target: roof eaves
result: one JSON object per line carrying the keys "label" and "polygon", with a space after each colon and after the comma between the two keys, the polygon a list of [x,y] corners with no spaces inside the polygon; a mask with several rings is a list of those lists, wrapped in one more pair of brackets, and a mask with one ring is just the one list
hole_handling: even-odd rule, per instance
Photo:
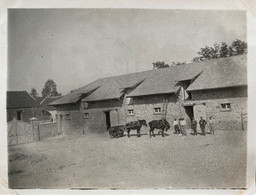
{"label": "roof eaves", "polygon": [[136,97],[147,96],[160,95],[171,94],[175,94],[176,92],[177,91],[173,91],[171,92],[167,92],[159,93],[145,94],[141,94],[135,95],[137,94],[133,95],[127,95],[127,97]]}
{"label": "roof eaves", "polygon": [[209,90],[216,89],[223,89],[237,87],[249,86],[246,84],[241,84],[239,85],[235,85],[223,87],[217,87],[207,88],[203,88],[189,89],[189,88],[185,91],[191,91],[189,92],[194,91]]}

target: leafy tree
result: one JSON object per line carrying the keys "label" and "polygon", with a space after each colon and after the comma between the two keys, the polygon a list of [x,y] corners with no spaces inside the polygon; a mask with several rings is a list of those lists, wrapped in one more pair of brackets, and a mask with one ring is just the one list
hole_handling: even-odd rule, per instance
{"label": "leafy tree", "polygon": [[45,83],[41,93],[42,95],[42,97],[51,96],[49,97],[53,96],[57,96],[61,95],[61,94],[57,92],[57,86],[55,82],[51,79],[48,79]]}
{"label": "leafy tree", "polygon": [[232,42],[231,46],[228,46],[226,43],[222,42],[221,46],[217,44],[214,44],[214,47],[205,46],[204,48],[201,48],[199,52],[198,51],[199,56],[192,59],[193,62],[197,62],[211,59],[222,58],[232,56],[239,55],[247,53],[247,43],[243,41],[236,39],[236,40]]}
{"label": "leafy tree", "polygon": [[234,53],[232,54],[236,55],[240,55],[246,53],[247,53],[247,43],[243,41],[236,39],[237,40],[233,41],[231,46],[233,50]]}
{"label": "leafy tree", "polygon": [[178,62],[180,61],[176,62],[172,62],[172,66],[181,65],[186,64],[186,61],[182,62]]}
{"label": "leafy tree", "polygon": [[226,43],[222,42],[222,44],[220,48],[220,52],[219,50],[220,54],[219,58],[220,57],[221,58],[230,56],[230,52],[231,50],[229,49],[233,49],[229,47]]}
{"label": "leafy tree", "polygon": [[30,94],[34,99],[37,99],[38,98],[38,94],[35,88],[32,88]]}
{"label": "leafy tree", "polygon": [[162,61],[158,61],[154,63],[152,63],[153,65],[153,69],[157,69],[171,67],[163,61],[161,62]]}

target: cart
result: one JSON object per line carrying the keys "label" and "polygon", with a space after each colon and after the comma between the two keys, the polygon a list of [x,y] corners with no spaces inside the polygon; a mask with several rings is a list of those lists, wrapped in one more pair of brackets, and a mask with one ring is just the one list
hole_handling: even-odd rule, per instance
{"label": "cart", "polygon": [[123,137],[124,135],[125,126],[124,125],[120,125],[118,126],[114,126],[109,128],[109,133],[111,137],[112,138],[116,138]]}

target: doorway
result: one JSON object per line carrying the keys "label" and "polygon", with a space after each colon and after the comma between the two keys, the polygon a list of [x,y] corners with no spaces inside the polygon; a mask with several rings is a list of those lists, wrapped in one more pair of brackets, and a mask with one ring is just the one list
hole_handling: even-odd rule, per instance
{"label": "doorway", "polygon": [[193,116],[194,118],[194,113],[193,106],[185,106],[184,109],[185,107],[185,111],[188,117],[192,120]]}
{"label": "doorway", "polygon": [[107,130],[111,127],[110,118],[110,111],[106,111],[104,112],[106,116],[106,120]]}
{"label": "doorway", "polygon": [[22,111],[17,111],[17,120],[22,120]]}

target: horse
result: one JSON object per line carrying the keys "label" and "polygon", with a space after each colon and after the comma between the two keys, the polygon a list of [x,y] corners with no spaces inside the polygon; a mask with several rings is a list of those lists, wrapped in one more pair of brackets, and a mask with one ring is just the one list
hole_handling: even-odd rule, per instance
{"label": "horse", "polygon": [[140,137],[140,130],[142,126],[142,125],[147,127],[147,123],[146,120],[136,120],[138,121],[133,121],[126,124],[125,127],[127,131],[128,135],[129,138],[130,136],[130,131],[133,130],[137,130],[137,137]]}
{"label": "horse", "polygon": [[170,125],[166,119],[163,119],[159,120],[154,120],[149,122],[148,124],[150,128],[149,133],[151,139],[151,133],[155,138],[154,129],[160,129],[161,135],[162,133],[162,137],[164,137],[164,129],[166,132],[169,128],[170,130]]}

